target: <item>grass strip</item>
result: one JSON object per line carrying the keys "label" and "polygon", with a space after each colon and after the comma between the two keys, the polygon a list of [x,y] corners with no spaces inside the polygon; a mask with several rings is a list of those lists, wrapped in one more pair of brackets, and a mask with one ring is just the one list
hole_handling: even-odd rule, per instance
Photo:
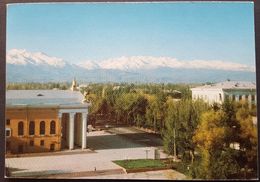
{"label": "grass strip", "polygon": [[121,160],[113,161],[113,162],[122,167],[126,169],[134,169],[151,168],[159,168],[166,167],[166,165],[163,161],[159,160],[149,159],[137,159],[133,160]]}

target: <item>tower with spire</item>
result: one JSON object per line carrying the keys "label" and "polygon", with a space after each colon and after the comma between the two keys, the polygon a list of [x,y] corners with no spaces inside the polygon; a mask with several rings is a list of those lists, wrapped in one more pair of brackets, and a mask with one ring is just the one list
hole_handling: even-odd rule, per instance
{"label": "tower with spire", "polygon": [[74,91],[78,90],[77,89],[77,85],[75,77],[74,78],[72,82],[71,90]]}

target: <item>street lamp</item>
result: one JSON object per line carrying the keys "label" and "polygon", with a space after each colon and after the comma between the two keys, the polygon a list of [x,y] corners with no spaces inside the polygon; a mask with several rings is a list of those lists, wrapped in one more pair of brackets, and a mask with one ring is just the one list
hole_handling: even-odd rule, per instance
{"label": "street lamp", "polygon": [[175,126],[173,131],[174,139],[174,152],[173,161],[176,161],[177,159],[176,145],[176,131]]}

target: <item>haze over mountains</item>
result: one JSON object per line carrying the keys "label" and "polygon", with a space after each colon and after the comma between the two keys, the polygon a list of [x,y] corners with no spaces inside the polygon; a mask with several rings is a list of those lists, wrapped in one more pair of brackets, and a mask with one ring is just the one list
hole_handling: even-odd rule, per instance
{"label": "haze over mountains", "polygon": [[75,77],[82,82],[164,82],[177,83],[212,82],[216,82],[228,79],[234,80],[255,81],[255,67],[237,63],[220,61],[219,60],[213,61],[200,60],[184,61],[177,60],[176,58],[164,57],[138,56],[113,58],[101,61],[86,60],[79,64],[74,64],[59,58],[50,56],[40,52],[30,52],[25,50],[13,49],[7,52],[7,82],[38,82],[61,81],[71,81]]}

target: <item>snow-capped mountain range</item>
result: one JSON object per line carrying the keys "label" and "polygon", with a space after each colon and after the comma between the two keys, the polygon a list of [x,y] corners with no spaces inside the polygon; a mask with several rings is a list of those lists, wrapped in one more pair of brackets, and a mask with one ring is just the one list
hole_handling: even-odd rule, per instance
{"label": "snow-capped mountain range", "polygon": [[181,61],[175,58],[167,57],[137,56],[113,58],[101,61],[86,60],[79,64],[70,63],[60,58],[49,56],[40,52],[31,52],[19,49],[13,49],[8,51],[6,56],[7,64],[7,81],[11,82],[30,81],[69,81],[74,77],[82,81],[87,82],[139,82],[192,82],[219,81],[226,80],[227,78],[236,80],[240,79],[254,81],[255,79],[255,67],[237,63],[229,62],[225,62],[220,60],[210,61],[203,60]]}
{"label": "snow-capped mountain range", "polygon": [[6,56],[7,64],[22,65],[32,64],[33,65],[47,65],[55,67],[65,67],[63,66],[67,63],[66,62],[59,58],[53,57],[51,57],[41,52],[37,52],[33,53],[27,51],[23,49],[24,50],[15,49],[11,49],[13,50],[8,51]]}

